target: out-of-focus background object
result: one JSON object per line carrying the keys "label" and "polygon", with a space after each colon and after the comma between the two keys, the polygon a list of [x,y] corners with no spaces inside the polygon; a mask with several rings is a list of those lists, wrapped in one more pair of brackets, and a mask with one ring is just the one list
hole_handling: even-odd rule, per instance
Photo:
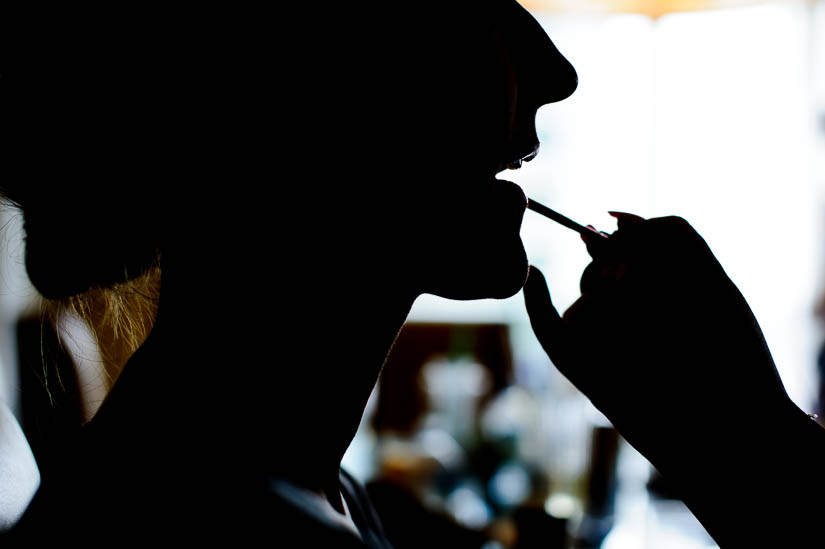
{"label": "out-of-focus background object", "polygon": [[31,500],[40,483],[40,476],[38,468],[28,442],[21,429],[17,420],[7,406],[0,402],[0,532],[9,528],[17,522]]}
{"label": "out-of-focus background object", "polygon": [[621,13],[640,14],[652,17],[657,17],[673,13],[747,6],[766,2],[770,0],[521,0],[520,4],[533,13],[588,14],[602,14]]}

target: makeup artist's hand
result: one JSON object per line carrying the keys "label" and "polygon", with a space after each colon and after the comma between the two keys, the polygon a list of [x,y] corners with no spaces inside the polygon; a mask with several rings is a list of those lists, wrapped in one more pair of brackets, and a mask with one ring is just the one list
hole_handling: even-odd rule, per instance
{"label": "makeup artist's hand", "polygon": [[746,301],[696,231],[683,219],[672,217],[646,220],[627,214],[616,214],[619,229],[606,240],[587,242],[593,260],[583,273],[580,298],[560,317],[553,305],[541,271],[532,267],[523,293],[533,329],[556,367],[590,398],[629,442],[652,462],[721,547],[812,547],[821,545],[822,498],[825,494],[825,432],[788,398],[757,323]]}
{"label": "makeup artist's hand", "polygon": [[705,441],[723,440],[742,425],[743,414],[754,426],[773,421],[776,414],[785,414],[791,405],[757,323],[747,303],[698,233],[683,218],[671,217],[646,220],[627,214],[616,214],[619,229],[605,241],[587,243],[593,259],[581,277],[581,296],[561,318],[554,307],[542,273],[532,266],[524,291],[527,308],[535,333],[556,367],[592,400],[626,438],[658,466],[665,467],[674,459],[683,459],[690,448]]}

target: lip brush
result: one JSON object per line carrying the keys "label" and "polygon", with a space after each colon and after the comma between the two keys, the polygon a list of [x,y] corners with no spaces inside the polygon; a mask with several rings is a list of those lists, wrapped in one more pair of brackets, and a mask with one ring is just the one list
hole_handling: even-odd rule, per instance
{"label": "lip brush", "polygon": [[603,233],[585,226],[581,225],[536,201],[532,199],[528,199],[527,208],[548,218],[568,228],[577,232],[585,237],[589,237],[596,235],[603,238],[608,238]]}

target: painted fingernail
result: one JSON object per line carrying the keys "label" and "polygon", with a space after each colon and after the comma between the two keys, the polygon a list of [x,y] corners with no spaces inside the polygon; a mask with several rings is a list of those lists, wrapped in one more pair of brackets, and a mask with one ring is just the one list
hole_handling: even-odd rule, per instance
{"label": "painted fingernail", "polygon": [[624,212],[612,211],[608,211],[608,214],[617,219],[624,221],[644,221],[644,218],[637,215]]}

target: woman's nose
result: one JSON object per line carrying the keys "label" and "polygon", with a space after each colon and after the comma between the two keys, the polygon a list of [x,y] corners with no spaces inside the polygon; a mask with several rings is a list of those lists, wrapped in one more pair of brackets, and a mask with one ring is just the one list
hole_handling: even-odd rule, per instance
{"label": "woman's nose", "polygon": [[559,51],[536,19],[514,0],[508,12],[505,30],[507,43],[511,45],[511,53],[517,75],[520,100],[533,105],[536,109],[545,104],[560,101],[570,96],[575,90],[578,84],[578,78],[575,69]]}

